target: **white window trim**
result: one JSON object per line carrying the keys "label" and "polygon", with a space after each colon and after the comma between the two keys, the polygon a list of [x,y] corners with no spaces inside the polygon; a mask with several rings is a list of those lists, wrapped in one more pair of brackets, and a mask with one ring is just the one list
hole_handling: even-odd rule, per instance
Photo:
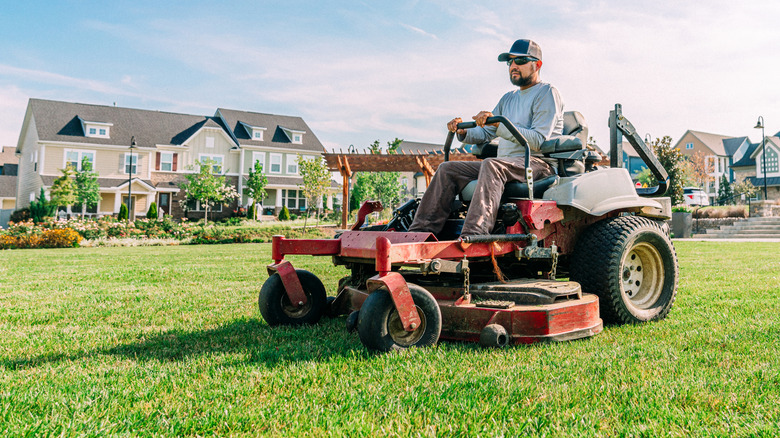
{"label": "white window trim", "polygon": [[694,148],[694,144],[692,142],[688,142],[687,144],[686,142],[686,149],[692,149]]}
{"label": "white window trim", "polygon": [[[173,162],[174,152],[160,152],[160,167],[159,171],[168,172],[173,172]],[[163,168],[163,167],[164,162],[166,164],[170,164],[170,169],[167,170]],[[167,154],[170,158],[170,160],[166,162],[165,157]]]}
{"label": "white window trim", "polygon": [[[283,155],[280,153],[270,153],[269,160],[268,173],[275,174],[282,174],[283,166]],[[278,158],[279,170],[280,171],[273,171],[274,162],[274,158]]]}
{"label": "white window trim", "polygon": [[[96,151],[92,150],[74,149],[65,149],[63,153],[63,163],[62,168],[65,169],[68,163],[67,156],[69,152],[74,152],[78,154],[77,165],[75,171],[81,171],[81,164],[85,153],[86,154],[92,154],[92,159],[93,171],[95,167],[96,155]],[[36,150],[34,157],[32,155],[31,158],[35,158],[33,162],[37,162],[37,152]]]}
{"label": "white window trim", "polygon": [[263,173],[267,172],[265,164],[265,157],[266,153],[264,152],[252,152],[252,159],[250,167],[251,170],[254,170],[255,164],[258,161],[260,161],[263,169]]}
{"label": "white window trim", "polygon": [[218,160],[214,160],[215,158],[219,158],[220,166],[221,167],[220,172],[214,174],[219,174],[221,175],[225,173],[225,160],[224,155],[218,154],[199,154],[199,161],[202,162],[206,158],[212,159],[212,160],[216,161]]}
{"label": "white window trim", "polygon": [[[123,168],[124,174],[130,175],[130,172],[127,172],[128,166],[135,166],[135,170],[131,173],[138,176],[140,167],[140,158],[138,153],[124,153]],[[130,158],[128,157],[134,157],[134,160]],[[133,165],[132,161],[136,161]],[[130,163],[127,162],[130,161]]]}
{"label": "white window trim", "polygon": [[[286,174],[291,175],[299,175],[298,154],[286,154],[286,164],[285,171],[286,169]],[[291,166],[295,166],[293,171],[290,170]]]}
{"label": "white window trim", "polygon": [[[110,123],[83,121],[84,127],[83,126],[85,136],[91,138],[110,138],[110,129],[114,124]],[[95,134],[90,134],[90,129],[95,129]],[[105,130],[105,134],[100,134],[101,129]]]}

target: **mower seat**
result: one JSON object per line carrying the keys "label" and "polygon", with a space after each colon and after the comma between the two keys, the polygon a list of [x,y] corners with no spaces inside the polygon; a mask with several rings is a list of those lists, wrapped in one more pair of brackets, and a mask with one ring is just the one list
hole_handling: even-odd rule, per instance
{"label": "mower seat", "polygon": [[[588,129],[582,114],[576,111],[564,112],[563,135],[548,140],[542,143],[540,150],[545,157],[558,159],[558,174],[538,180],[534,180],[534,198],[541,198],[547,189],[557,184],[559,176],[571,176],[583,173],[585,169],[583,158],[587,141]],[[501,203],[508,200],[528,198],[528,186],[526,182],[512,181],[506,183]],[[475,146],[471,152],[476,156],[483,159],[497,156],[497,144],[492,142]],[[470,201],[476,187],[477,181],[473,180],[461,192],[460,197],[461,201],[466,202]]]}

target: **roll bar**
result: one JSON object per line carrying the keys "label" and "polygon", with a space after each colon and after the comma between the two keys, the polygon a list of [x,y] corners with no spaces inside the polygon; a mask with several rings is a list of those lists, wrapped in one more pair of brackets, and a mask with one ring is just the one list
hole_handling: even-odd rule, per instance
{"label": "roll bar", "polygon": [[622,135],[626,136],[629,142],[648,167],[658,182],[658,186],[649,188],[636,188],[637,195],[645,197],[657,197],[662,196],[666,193],[669,183],[669,177],[667,172],[654,154],[637,133],[635,128],[627,118],[622,113],[622,104],[616,104],[614,110],[610,112],[609,122],[610,134],[610,167],[622,167]]}

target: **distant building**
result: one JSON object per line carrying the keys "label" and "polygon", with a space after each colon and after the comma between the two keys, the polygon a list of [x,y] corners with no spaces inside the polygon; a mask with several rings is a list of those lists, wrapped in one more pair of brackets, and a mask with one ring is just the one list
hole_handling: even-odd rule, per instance
{"label": "distant building", "polygon": [[[313,132],[301,118],[218,108],[214,116],[205,116],[35,99],[30,99],[17,146],[19,160],[18,181],[15,197],[17,207],[25,207],[37,197],[41,188],[48,191],[62,169],[69,165],[78,169],[84,159],[89,160],[97,173],[101,197],[97,206],[86,211],[87,215],[112,215],[118,213],[121,205],[128,203],[128,189],[131,185],[131,217],[144,216],[151,203],[156,202],[158,209],[177,218],[202,218],[204,207],[193,201],[183,207],[179,202],[184,196],[179,187],[187,173],[193,173],[196,160],[212,159],[216,172],[225,176],[241,195],[240,199],[225,207],[216,206],[213,217],[229,217],[238,206],[246,206],[251,200],[243,192],[246,177],[256,161],[261,162],[268,181],[268,198],[261,200],[266,214],[275,214],[285,205],[291,209],[305,209],[305,200],[298,187],[302,181],[297,164],[298,156],[307,157],[321,156],[325,149]],[[134,136],[137,148],[128,149]],[[72,211],[82,211],[82,206],[71,206]]]}

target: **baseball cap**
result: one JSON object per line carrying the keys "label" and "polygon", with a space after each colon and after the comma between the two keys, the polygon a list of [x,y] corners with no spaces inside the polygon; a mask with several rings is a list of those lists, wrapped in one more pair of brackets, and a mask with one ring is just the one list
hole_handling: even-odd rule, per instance
{"label": "baseball cap", "polygon": [[542,60],[542,51],[538,44],[531,40],[527,39],[521,39],[514,42],[514,43],[508,52],[502,53],[498,56],[498,61],[505,62],[512,56],[527,56]]}

